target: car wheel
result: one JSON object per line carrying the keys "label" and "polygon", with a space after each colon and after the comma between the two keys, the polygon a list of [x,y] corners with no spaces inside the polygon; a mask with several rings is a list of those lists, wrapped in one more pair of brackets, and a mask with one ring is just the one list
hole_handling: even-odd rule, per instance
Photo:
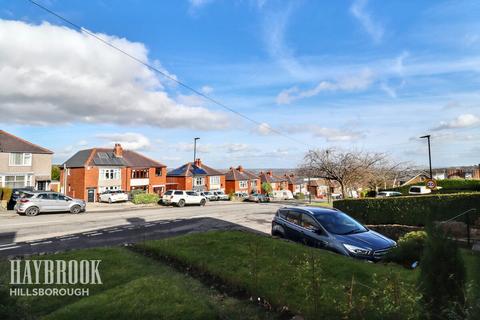
{"label": "car wheel", "polygon": [[205,206],[206,202],[205,199],[202,199],[200,202],[200,206]]}
{"label": "car wheel", "polygon": [[81,207],[79,205],[75,205],[71,207],[70,212],[73,214],[77,214],[81,212]]}
{"label": "car wheel", "polygon": [[38,207],[32,207],[28,208],[25,212],[25,215],[30,216],[35,216],[39,214],[39,212],[40,212]]}
{"label": "car wheel", "polygon": [[180,207],[184,207],[185,203],[186,202],[182,199],[178,201],[177,206]]}

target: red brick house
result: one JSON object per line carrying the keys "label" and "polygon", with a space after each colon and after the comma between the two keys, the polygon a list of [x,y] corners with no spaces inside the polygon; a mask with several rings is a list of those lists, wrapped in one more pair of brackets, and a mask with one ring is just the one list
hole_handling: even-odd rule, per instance
{"label": "red brick house", "polygon": [[227,193],[243,192],[248,194],[258,192],[260,192],[261,187],[260,182],[260,177],[251,172],[245,170],[241,165],[236,168],[231,167],[229,171],[225,175],[226,184],[225,191]]}
{"label": "red brick house", "polygon": [[192,190],[201,191],[220,190],[225,191],[225,174],[202,163],[201,159],[196,159],[194,163],[190,162],[183,165],[167,173],[167,186],[169,190]]}
{"label": "red brick house", "polygon": [[129,191],[141,189],[149,193],[157,193],[161,195],[166,189],[166,166],[137,152],[123,149],[120,144],[115,144],[114,149],[102,148],[94,148],[79,151],[64,163],[61,168],[61,188],[64,193],[73,197],[83,199],[90,202],[95,202],[98,198],[98,194],[108,190],[120,190]]}
{"label": "red brick house", "polygon": [[285,174],[284,177],[287,181],[288,185],[288,191],[289,189],[292,193],[294,195],[298,193],[304,193],[304,195],[307,191],[307,184],[304,180],[304,179],[296,177],[294,174]]}
{"label": "red brick house", "polygon": [[[265,183],[269,183],[271,186],[273,191],[287,190],[288,188],[288,182],[286,178],[284,177],[274,176],[271,171],[266,171],[268,172],[260,172],[259,177],[260,177],[261,185]],[[262,193],[264,193],[264,191],[262,187],[260,187]]]}

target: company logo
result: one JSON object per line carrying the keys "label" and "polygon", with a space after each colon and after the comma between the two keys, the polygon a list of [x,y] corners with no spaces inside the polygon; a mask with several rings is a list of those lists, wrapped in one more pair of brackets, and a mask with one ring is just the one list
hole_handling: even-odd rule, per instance
{"label": "company logo", "polygon": [[[92,285],[102,285],[99,267],[102,260],[10,260],[10,286],[10,296],[89,296],[89,288],[77,286]],[[41,288],[34,286],[40,284]]]}

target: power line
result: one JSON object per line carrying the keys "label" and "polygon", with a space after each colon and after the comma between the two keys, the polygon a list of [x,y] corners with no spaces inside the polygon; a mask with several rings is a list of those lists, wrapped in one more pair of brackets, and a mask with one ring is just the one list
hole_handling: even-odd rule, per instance
{"label": "power line", "polygon": [[[26,0],[28,1],[36,6],[54,16],[78,30],[85,33],[106,45],[139,63],[151,70],[160,74],[166,78],[191,91],[197,95],[235,114],[240,117],[253,123],[259,126],[264,126],[265,124],[239,112],[219,101],[179,80],[165,72],[147,63],[114,45],[108,41],[103,39],[95,34],[55,12],[33,0]],[[310,148],[310,146],[304,142],[291,137],[275,129],[268,125],[267,129],[271,132],[284,137],[296,143],[303,144]]]}

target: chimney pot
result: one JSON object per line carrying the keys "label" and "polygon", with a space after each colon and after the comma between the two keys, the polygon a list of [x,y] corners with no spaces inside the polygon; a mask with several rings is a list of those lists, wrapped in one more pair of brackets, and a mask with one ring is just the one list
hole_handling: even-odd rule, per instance
{"label": "chimney pot", "polygon": [[196,166],[200,168],[201,168],[202,164],[202,162],[200,158],[198,158],[195,160],[195,164],[194,162],[195,166]]}
{"label": "chimney pot", "polygon": [[239,172],[243,172],[244,170],[242,166],[240,164],[237,169]]}
{"label": "chimney pot", "polygon": [[114,149],[114,153],[115,157],[121,157],[119,158],[123,157],[123,149],[120,143],[116,143]]}

